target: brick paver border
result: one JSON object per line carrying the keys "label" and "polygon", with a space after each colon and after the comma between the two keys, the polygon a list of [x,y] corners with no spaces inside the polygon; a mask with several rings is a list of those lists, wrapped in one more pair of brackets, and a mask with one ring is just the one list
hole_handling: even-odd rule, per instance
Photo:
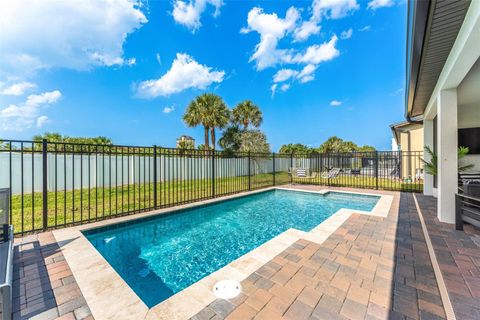
{"label": "brick paver border", "polygon": [[89,308],[56,241],[51,232],[48,232],[16,239],[14,256],[13,293],[13,319],[25,319],[48,320],[52,319],[75,320],[89,320],[93,319]]}
{"label": "brick paver border", "polygon": [[[216,300],[196,315],[194,319],[334,319],[445,319],[446,315],[423,231],[412,194],[389,192],[378,192],[395,196],[389,215],[385,218],[354,214],[322,244],[301,239],[257,270],[242,282],[244,292],[234,300]],[[14,319],[93,319],[90,310],[51,232],[16,239],[14,265]],[[465,232],[455,231],[452,225],[439,223],[436,217],[436,206],[433,198],[416,195],[435,254],[455,313],[459,319],[480,319],[480,232],[467,226]],[[314,190],[319,188],[306,185],[306,189]],[[346,191],[353,189],[337,188]]]}
{"label": "brick paver border", "polygon": [[238,298],[230,300],[217,300],[197,314],[193,319],[321,319],[445,319],[446,317],[427,247],[412,195],[404,193],[395,193],[395,199],[387,218],[354,214],[324,242],[320,244],[304,240],[298,241],[255,272],[242,282],[243,292]]}
{"label": "brick paver border", "polygon": [[465,319],[469,320],[480,319],[480,230],[470,225],[465,225],[465,231],[456,231],[454,225],[440,222],[437,217],[437,203],[435,198],[421,195],[416,195],[420,209],[425,220],[425,224],[431,239],[433,248],[444,280],[453,309],[457,319]]}

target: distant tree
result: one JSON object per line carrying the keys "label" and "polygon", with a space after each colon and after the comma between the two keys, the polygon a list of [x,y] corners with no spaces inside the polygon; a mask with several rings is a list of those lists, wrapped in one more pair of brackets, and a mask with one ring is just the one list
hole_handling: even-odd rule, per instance
{"label": "distant tree", "polygon": [[208,147],[203,144],[199,144],[197,147],[198,150],[210,150],[213,148],[209,146]]}
{"label": "distant tree", "polygon": [[9,144],[6,142],[0,139],[0,150],[5,150],[9,149]]}
{"label": "distant tree", "polygon": [[219,140],[219,144],[221,148],[227,151],[234,152],[239,150],[241,145],[241,138],[242,131],[239,127],[238,125],[232,125],[227,128],[227,129],[223,131],[223,135],[222,136]]}
{"label": "distant tree", "polygon": [[341,152],[342,147],[344,140],[336,136],[333,136],[329,138],[323,143],[322,143],[318,149],[319,153],[324,153]]}
{"label": "distant tree", "polygon": [[35,135],[33,138],[33,140],[39,142],[45,139],[50,142],[66,142],[65,140],[69,138],[67,136],[63,136],[59,133],[51,132],[46,132],[42,135]]}
{"label": "distant tree", "polygon": [[179,149],[185,150],[189,150],[194,149],[194,142],[191,140],[183,140],[178,142],[177,147]]}
{"label": "distant tree", "polygon": [[290,144],[282,145],[279,151],[279,153],[298,154],[303,154],[301,155],[309,154],[313,151],[312,149],[305,145],[303,144],[297,143],[295,144]]}
{"label": "distant tree", "polygon": [[372,146],[366,145],[359,147],[357,151],[362,152],[371,152],[376,151],[376,148]]}
{"label": "distant tree", "polygon": [[351,141],[343,141],[343,143],[341,144],[339,152],[352,152],[357,151],[359,147],[354,143]]}
{"label": "distant tree", "polygon": [[263,116],[261,111],[260,111],[259,107],[249,100],[245,100],[237,105],[232,112],[232,123],[243,126],[244,131],[248,129],[249,125],[251,125],[256,128],[260,126],[263,120]]}
{"label": "distant tree", "polygon": [[40,142],[45,138],[48,142],[65,143],[79,144],[96,145],[113,145],[112,140],[109,138],[103,136],[93,137],[76,137],[64,136],[59,133],[51,132],[47,132],[42,135],[36,135],[33,137],[33,141]]}
{"label": "distant tree", "polygon": [[267,141],[267,137],[262,131],[258,130],[248,130],[241,133],[241,142],[240,146],[239,151],[244,152],[270,153],[270,146]]}
{"label": "distant tree", "polygon": [[317,150],[321,153],[335,153],[358,152],[368,152],[375,151],[375,148],[367,145],[363,146],[359,146],[351,141],[346,141],[336,136],[332,136],[323,143],[320,146]]}

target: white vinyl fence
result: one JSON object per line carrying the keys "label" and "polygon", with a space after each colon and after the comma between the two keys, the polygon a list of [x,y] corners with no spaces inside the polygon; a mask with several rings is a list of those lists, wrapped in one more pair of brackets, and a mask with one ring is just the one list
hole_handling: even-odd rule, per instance
{"label": "white vinyl fence", "polygon": [[[117,186],[135,183],[152,183],[154,170],[153,155],[132,155],[128,156],[101,154],[79,154],[47,153],[47,191],[59,191],[86,188]],[[0,188],[11,187],[12,194],[41,192],[43,179],[42,166],[42,153],[28,153],[12,152],[11,156],[7,153],[0,153]],[[210,179],[212,175],[212,159],[204,157],[174,156],[157,155],[157,181],[161,182],[177,180],[193,180]],[[223,158],[217,157],[215,161],[215,179],[248,175],[248,157],[238,158]],[[287,172],[291,166],[299,168],[310,168],[310,162],[308,158],[277,157],[275,161],[275,172]],[[273,157],[268,158],[262,157],[256,158],[252,155],[250,166],[250,175],[273,173]]]}

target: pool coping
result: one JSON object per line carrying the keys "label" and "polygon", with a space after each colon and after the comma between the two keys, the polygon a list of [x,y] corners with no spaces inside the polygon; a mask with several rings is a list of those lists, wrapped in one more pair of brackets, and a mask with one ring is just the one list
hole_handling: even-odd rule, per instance
{"label": "pool coping", "polygon": [[[203,201],[106,220],[84,225],[53,231],[54,236],[58,243],[68,264],[93,315],[97,319],[131,319],[134,314],[136,319],[187,319],[193,316],[216,299],[212,291],[214,284],[220,280],[227,279],[242,281],[252,273],[300,239],[304,239],[320,244],[324,241],[354,213],[386,217],[393,202],[393,196],[363,192],[323,189],[316,191],[292,187],[271,187]],[[296,229],[289,229],[209,275],[149,309],[145,304],[93,246],[83,234],[82,231],[146,217],[159,215],[189,208],[194,208],[208,204],[268,191],[274,189],[322,194],[333,192],[376,196],[380,198],[374,208],[370,211],[355,210],[342,208],[307,233]]]}

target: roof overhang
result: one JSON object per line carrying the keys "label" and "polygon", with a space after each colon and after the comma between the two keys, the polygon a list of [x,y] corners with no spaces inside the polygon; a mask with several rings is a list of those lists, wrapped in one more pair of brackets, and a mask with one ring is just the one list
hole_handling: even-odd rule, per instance
{"label": "roof overhang", "polygon": [[418,129],[423,127],[423,121],[404,121],[402,122],[401,122],[390,125],[393,135],[397,143],[401,142],[400,141],[400,133],[407,132],[413,130]]}
{"label": "roof overhang", "polygon": [[470,0],[434,0],[430,1],[408,1],[407,28],[406,76],[406,90],[405,94],[406,114],[406,119],[421,119],[450,52],[454,44],[467,12],[470,5]]}

